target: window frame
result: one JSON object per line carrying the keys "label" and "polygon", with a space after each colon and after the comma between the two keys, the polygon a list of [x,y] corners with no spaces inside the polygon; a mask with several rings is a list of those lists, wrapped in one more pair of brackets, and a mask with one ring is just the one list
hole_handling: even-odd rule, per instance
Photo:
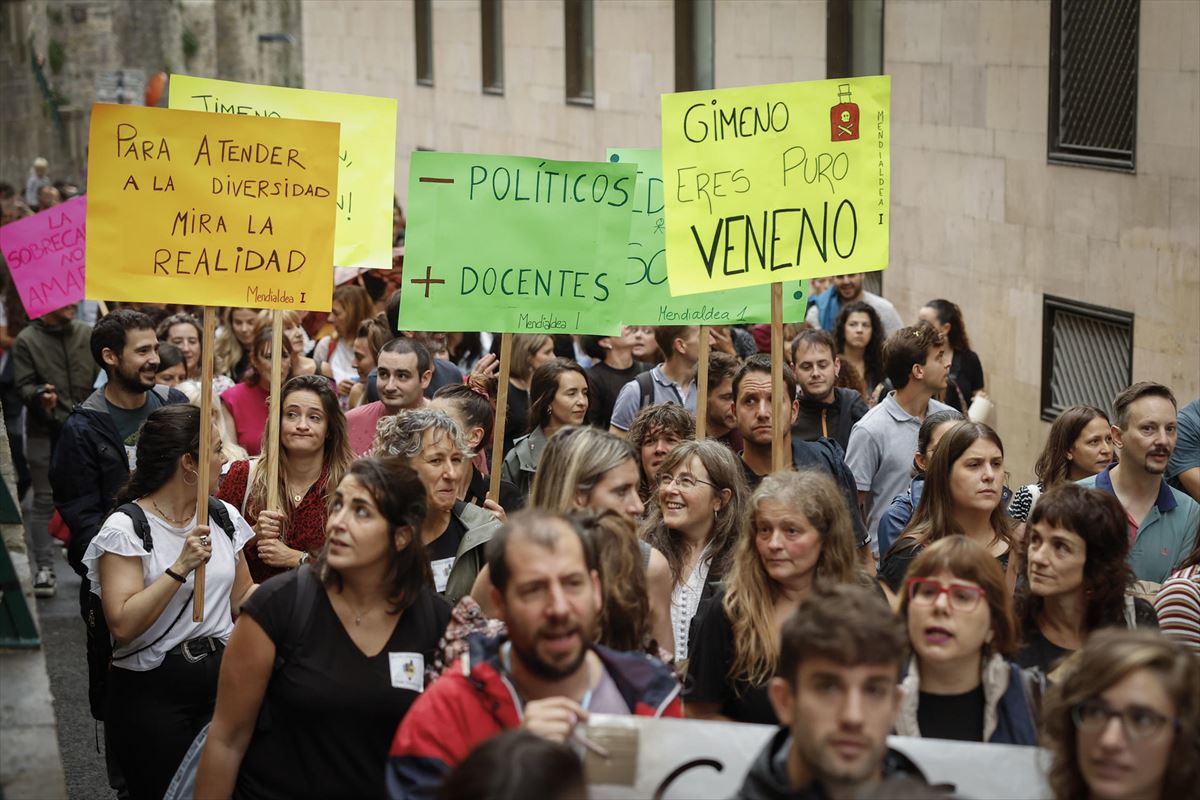
{"label": "window frame", "polygon": [[[674,0],[673,15],[675,51],[674,68],[674,89],[677,92],[711,90],[715,87],[715,0]],[[707,43],[709,64],[712,74],[712,85],[706,86],[699,85],[697,67],[699,63],[695,46],[696,32],[697,8],[700,2],[705,2],[714,18],[711,26],[713,35]]]}
{"label": "window frame", "polygon": [[430,87],[434,86],[433,23],[433,15],[432,0],[414,0],[414,52],[416,85]]}
{"label": "window frame", "polygon": [[[1056,408],[1053,403],[1054,339],[1053,335],[1055,316],[1061,311],[1102,322],[1126,327],[1129,332],[1127,354],[1128,368],[1124,380],[1125,387],[1132,383],[1134,347],[1135,317],[1134,313],[1092,304],[1055,295],[1043,294],[1042,342],[1041,355],[1039,411],[1041,421],[1053,422],[1064,409]],[[1107,408],[1107,399],[1100,407]]]}
{"label": "window frame", "polygon": [[1050,34],[1047,141],[1047,162],[1051,164],[1073,166],[1083,166],[1128,173],[1136,173],[1137,153],[1139,71],[1140,57],[1141,0],[1135,0],[1133,47],[1134,72],[1132,114],[1133,138],[1131,149],[1128,156],[1112,157],[1099,154],[1100,148],[1090,148],[1074,145],[1063,145],[1059,140],[1061,132],[1061,102],[1062,32],[1063,0],[1050,0]]}
{"label": "window frame", "polygon": [[[595,56],[594,35],[595,3],[591,0],[563,0],[564,22],[564,53],[565,103],[569,105],[595,107]],[[591,86],[583,86],[586,60],[591,60]],[[585,47],[584,34],[590,34],[590,48]],[[584,8],[590,17],[584,25]]]}
{"label": "window frame", "polygon": [[[504,57],[503,0],[480,0],[481,48],[481,92],[490,95],[503,96],[505,92]],[[498,75],[489,73],[490,67],[495,62],[498,66]]]}

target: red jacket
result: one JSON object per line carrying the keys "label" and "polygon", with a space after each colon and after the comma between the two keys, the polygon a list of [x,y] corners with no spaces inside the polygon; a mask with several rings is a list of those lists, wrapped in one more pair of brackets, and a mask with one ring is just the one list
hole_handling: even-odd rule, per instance
{"label": "red jacket", "polygon": [[[464,759],[477,744],[506,729],[520,727],[522,717],[514,687],[499,669],[499,647],[503,640],[475,634],[469,638],[469,651],[419,697],[399,726],[391,747],[387,774],[388,798],[403,800],[432,797],[446,774]],[[630,708],[637,716],[682,717],[680,686],[667,666],[644,654],[620,652],[597,645],[593,648]]]}

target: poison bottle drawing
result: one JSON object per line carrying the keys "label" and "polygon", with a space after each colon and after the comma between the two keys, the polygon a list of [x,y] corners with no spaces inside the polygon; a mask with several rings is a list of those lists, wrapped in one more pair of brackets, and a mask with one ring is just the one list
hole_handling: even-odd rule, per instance
{"label": "poison bottle drawing", "polygon": [[859,136],[859,106],[851,101],[851,95],[850,84],[840,84],[838,93],[839,103],[831,108],[830,114],[831,126],[831,141],[835,142],[857,140]]}

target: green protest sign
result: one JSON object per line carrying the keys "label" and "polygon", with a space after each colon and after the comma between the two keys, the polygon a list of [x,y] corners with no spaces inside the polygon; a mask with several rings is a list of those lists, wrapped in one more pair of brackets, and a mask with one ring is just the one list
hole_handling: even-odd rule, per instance
{"label": "green protest sign", "polygon": [[[663,325],[694,324],[711,325],[770,322],[770,286],[761,286],[672,297],[668,288],[661,151],[656,149],[610,148],[606,153],[611,163],[635,164],[637,168],[627,259],[626,292],[621,318],[625,325]],[[804,319],[808,297],[808,280],[784,281],[783,304],[783,322],[798,322]]]}
{"label": "green protest sign", "polygon": [[616,334],[621,330],[625,289],[623,275],[636,176],[633,164],[552,161],[527,157],[415,152],[410,159],[409,210],[399,329],[429,331],[486,330],[495,332]]}

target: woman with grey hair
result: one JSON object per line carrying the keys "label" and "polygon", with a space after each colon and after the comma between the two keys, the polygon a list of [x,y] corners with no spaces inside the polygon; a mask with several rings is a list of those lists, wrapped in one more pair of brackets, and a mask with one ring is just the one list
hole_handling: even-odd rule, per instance
{"label": "woman with grey hair", "polygon": [[427,407],[402,412],[379,420],[372,448],[372,456],[398,456],[414,469],[427,491],[427,509],[421,530],[421,538],[430,560],[436,589],[452,604],[468,594],[485,562],[484,547],[501,524],[492,512],[459,500],[457,496],[462,471],[470,468],[472,453],[460,428],[444,411]]}

